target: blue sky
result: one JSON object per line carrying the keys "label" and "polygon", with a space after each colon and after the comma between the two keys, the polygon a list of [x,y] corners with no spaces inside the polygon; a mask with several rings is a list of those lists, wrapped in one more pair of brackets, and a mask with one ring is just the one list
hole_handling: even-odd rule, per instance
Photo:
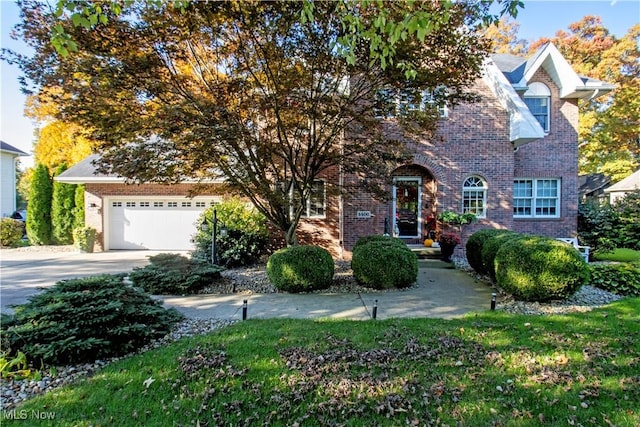
{"label": "blue sky", "polygon": [[[558,30],[566,30],[569,24],[576,22],[586,15],[596,15],[601,17],[604,25],[617,37],[621,37],[634,25],[640,23],[640,0],[577,0],[573,1],[557,0],[524,0],[525,8],[519,12],[517,20],[520,24],[519,38],[534,41],[541,37],[553,37]],[[21,94],[18,81],[20,73],[17,67],[8,65],[4,61],[0,63],[1,80],[0,85],[1,108],[0,139],[26,152],[31,152],[34,139],[34,124],[23,116],[25,97]],[[0,40],[1,47],[24,51],[24,44],[10,39],[9,34],[12,27],[19,21],[18,8],[14,1],[0,0],[1,35]],[[23,158],[22,164],[29,167],[32,163],[31,158]]]}

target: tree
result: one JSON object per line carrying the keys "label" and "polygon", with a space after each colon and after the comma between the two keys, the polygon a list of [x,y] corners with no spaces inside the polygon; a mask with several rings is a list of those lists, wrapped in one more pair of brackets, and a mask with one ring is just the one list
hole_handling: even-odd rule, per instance
{"label": "tree", "polygon": [[85,206],[84,197],[85,185],[76,185],[75,187],[74,204],[75,206],[73,210],[74,220],[73,228],[81,228],[85,226]]}
{"label": "tree", "polygon": [[[409,112],[402,124],[427,136],[435,130],[438,103],[451,105],[476,98],[467,90],[478,76],[489,45],[476,35],[474,23],[482,21],[484,10],[473,4],[424,2],[414,3],[415,13],[428,11],[435,21],[432,30],[395,46],[394,59],[416,72],[408,79],[405,69],[384,66],[370,59],[370,47],[362,39],[356,46],[346,46],[340,41],[344,31],[340,2],[314,2],[314,21],[301,22],[299,2],[234,2],[190,3],[184,13],[168,4],[132,8],[126,17],[104,8],[110,19],[89,31],[48,14],[40,2],[23,2],[22,36],[37,50],[34,58],[19,58],[21,67],[36,88],[61,87],[58,118],[92,130],[91,138],[99,143],[103,170],[139,181],[176,182],[186,177],[207,178],[223,174],[231,190],[247,197],[268,220],[285,234],[288,245],[297,244],[296,227],[316,181],[333,168],[359,173],[372,191],[382,188],[392,167],[408,156],[405,142],[384,140],[375,112],[380,103],[374,101],[378,89],[403,89],[408,102],[419,102],[423,89],[431,93],[435,106],[424,113]],[[78,54],[59,57],[48,42],[52,26],[61,25],[78,43]],[[369,16],[366,9],[359,11],[358,20],[369,28],[378,15]],[[357,60],[346,61],[341,50],[349,48]],[[401,11],[391,8],[389,19],[398,22]],[[343,189],[329,188],[329,193]]]}
{"label": "tree", "polygon": [[44,165],[38,164],[35,168],[31,182],[31,187],[28,205],[28,212],[26,226],[27,234],[32,244],[41,245],[50,244],[52,235],[51,230],[51,216],[52,184],[48,170]]}
{"label": "tree", "polygon": [[520,27],[517,21],[512,20],[505,16],[493,25],[487,27],[484,34],[487,39],[491,40],[493,46],[492,51],[495,53],[505,54],[506,53],[519,56],[525,55],[528,50],[528,42],[523,39],[518,39],[517,35]]}
{"label": "tree", "polygon": [[[72,233],[74,226],[75,218],[74,214],[76,185],[63,183],[54,181],[51,206],[51,220],[53,241],[58,244],[64,245],[73,244],[73,239]],[[67,170],[66,165],[62,164],[55,170],[54,177]]]}

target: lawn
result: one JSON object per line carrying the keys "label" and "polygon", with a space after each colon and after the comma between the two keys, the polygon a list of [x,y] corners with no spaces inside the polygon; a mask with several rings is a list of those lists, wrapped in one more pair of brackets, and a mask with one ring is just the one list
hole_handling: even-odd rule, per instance
{"label": "lawn", "polygon": [[594,259],[598,261],[628,262],[640,261],[640,251],[626,248],[618,248],[613,251],[614,252],[601,254],[597,253],[594,254]]}
{"label": "lawn", "polygon": [[[15,410],[29,419],[28,425],[83,426],[158,426],[315,425],[380,426],[412,425],[429,426],[578,426],[640,426],[640,298],[632,298],[586,313],[558,316],[523,316],[490,311],[455,320],[423,319],[401,319],[372,321],[248,320],[203,336],[191,338],[110,364],[91,378],[29,401]],[[40,415],[56,416],[54,420],[37,420]]]}

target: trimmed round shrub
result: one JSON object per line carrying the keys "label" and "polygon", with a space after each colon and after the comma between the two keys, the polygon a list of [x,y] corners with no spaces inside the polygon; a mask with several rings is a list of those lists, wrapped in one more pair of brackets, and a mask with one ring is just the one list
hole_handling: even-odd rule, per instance
{"label": "trimmed round shrub", "polygon": [[370,235],[364,236],[359,238],[356,242],[351,252],[355,252],[359,246],[372,242],[386,242],[398,245],[398,246],[406,248],[406,244],[400,239],[395,237],[382,235]]}
{"label": "trimmed round shrub", "polygon": [[495,259],[497,283],[501,288],[510,293],[518,300],[543,302],[555,299],[564,299],[571,295],[589,280],[589,268],[579,252],[569,245],[551,238],[536,236],[527,236],[506,241],[497,252]]}
{"label": "trimmed round shrub", "polygon": [[399,245],[395,241],[373,240],[366,243],[358,245],[353,251],[351,264],[354,276],[358,282],[365,286],[380,289],[409,287],[416,282],[418,273],[418,257],[405,244]]}
{"label": "trimmed round shrub", "polygon": [[141,348],[152,340],[167,335],[175,323],[182,319],[182,315],[174,309],[164,309],[161,301],[152,298],[141,290],[124,282],[124,275],[103,275],[62,281],[29,298],[29,303],[13,306],[15,314],[9,319],[3,317],[2,332],[3,345],[7,345],[13,354],[21,351],[37,365],[41,359],[45,363],[58,364],[77,363],[124,355]]}
{"label": "trimmed round shrub", "polygon": [[482,250],[484,245],[487,240],[493,237],[507,233],[512,233],[510,230],[500,229],[486,228],[488,229],[482,229],[475,232],[469,237],[465,246],[467,260],[472,268],[479,273],[483,274],[487,274],[487,273],[482,260]]}
{"label": "trimmed round shrub", "polygon": [[141,287],[145,292],[156,295],[175,295],[192,294],[220,279],[223,268],[216,265],[212,265],[203,261],[191,260],[179,254],[163,253],[149,257],[151,263],[144,267],[134,268],[129,277],[135,286]]}
{"label": "trimmed round shrub", "polygon": [[14,247],[19,245],[22,241],[22,237],[24,233],[24,223],[18,220],[10,218],[0,218],[0,242],[2,246],[9,247]]}
{"label": "trimmed round shrub", "polygon": [[481,250],[482,268],[485,273],[488,274],[492,281],[496,282],[495,256],[502,245],[508,241],[526,236],[522,234],[509,231],[503,233],[499,233],[494,236],[488,238],[484,243]]}
{"label": "trimmed round shrub", "polygon": [[271,283],[280,290],[294,293],[325,289],[332,284],[334,272],[334,262],[329,252],[323,248],[311,245],[301,245],[281,249],[272,254],[269,258],[266,268],[267,275]]}

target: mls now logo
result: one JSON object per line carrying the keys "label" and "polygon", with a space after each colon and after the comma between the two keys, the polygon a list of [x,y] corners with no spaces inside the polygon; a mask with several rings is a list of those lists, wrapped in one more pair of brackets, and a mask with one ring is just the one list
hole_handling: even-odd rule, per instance
{"label": "mls now logo", "polygon": [[56,412],[34,410],[30,411],[24,410],[17,410],[13,410],[3,411],[1,419],[12,420],[25,420],[29,419],[46,420],[53,420],[56,416]]}

